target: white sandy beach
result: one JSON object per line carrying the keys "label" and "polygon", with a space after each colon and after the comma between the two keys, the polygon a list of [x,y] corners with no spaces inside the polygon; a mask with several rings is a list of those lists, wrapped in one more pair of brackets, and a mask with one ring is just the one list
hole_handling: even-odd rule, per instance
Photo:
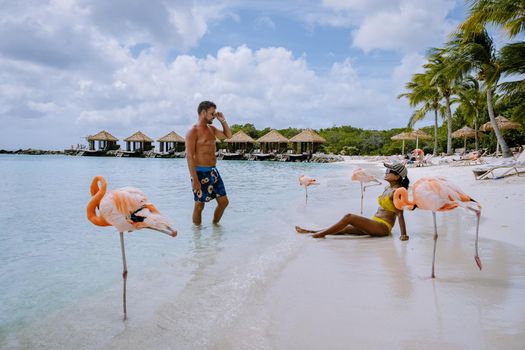
{"label": "white sandy beach", "polygon": [[[242,274],[259,274],[248,266],[239,270],[240,279],[221,284],[219,279],[220,269],[213,269],[213,260],[206,268],[212,272],[205,278],[217,278],[217,284],[202,284],[203,289],[237,288],[242,293],[228,301],[229,305],[214,305],[215,299],[203,297],[192,292],[170,287],[168,270],[161,276],[151,276],[151,285],[141,294],[153,296],[157,300],[145,300],[136,292],[130,294],[129,304],[133,315],[127,323],[121,322],[117,307],[120,295],[119,283],[110,294],[111,308],[102,303],[95,311],[88,305],[80,304],[67,316],[76,319],[64,338],[64,312],[50,317],[26,335],[11,339],[12,348],[30,348],[211,349],[521,349],[525,341],[525,231],[521,222],[524,216],[525,176],[493,180],[475,181],[471,167],[434,166],[408,169],[411,183],[424,176],[444,176],[452,180],[483,206],[480,228],[480,256],[484,269],[480,272],[474,262],[475,216],[460,209],[438,214],[438,241],[436,271],[436,279],[430,279],[433,241],[432,217],[430,212],[416,210],[405,214],[410,241],[399,241],[399,227],[395,226],[392,237],[375,239],[364,237],[330,237],[320,240],[295,233],[293,226],[298,224],[306,227],[321,228],[332,223],[349,210],[339,204],[329,212],[316,210],[316,206],[329,207],[333,202],[313,191],[304,216],[306,222],[290,222],[288,226],[281,226],[293,249],[274,253],[284,259],[265,273],[265,281],[242,289]],[[369,216],[375,213],[377,196],[384,186],[370,187],[365,194],[364,214]],[[348,179],[351,169],[359,165],[369,168],[379,177],[385,172],[380,162],[347,161]],[[351,208],[359,208],[359,198],[347,198]]]}
{"label": "white sandy beach", "polygon": [[[523,259],[525,235],[521,222],[524,214],[525,177],[513,177],[497,180],[476,181],[471,172],[472,167],[451,167],[445,165],[408,169],[412,181],[425,176],[444,176],[453,180],[484,206],[480,228],[480,255],[483,262],[483,270],[479,272],[473,260],[475,218],[461,210],[438,214],[437,279],[430,279],[432,252],[432,221],[430,212],[414,211],[406,214],[410,239],[407,243],[399,241],[399,229],[395,228],[394,239],[381,239],[338,237],[317,241],[305,237],[305,247],[285,268],[277,281],[270,289],[261,305],[253,308],[254,318],[267,320],[265,332],[268,348],[281,349],[350,349],[518,349],[523,347],[525,339],[525,265]],[[234,341],[223,348],[249,348],[250,341],[246,341],[240,346],[236,346]],[[367,193],[369,207],[364,212],[371,213],[374,194]],[[244,331],[240,339],[250,339],[251,331]]]}

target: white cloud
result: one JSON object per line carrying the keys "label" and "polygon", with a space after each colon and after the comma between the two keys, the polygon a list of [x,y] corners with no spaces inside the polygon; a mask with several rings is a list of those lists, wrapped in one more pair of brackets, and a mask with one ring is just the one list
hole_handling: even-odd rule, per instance
{"label": "white cloud", "polygon": [[[204,98],[215,101],[231,123],[253,123],[258,127],[328,127],[334,124],[348,124],[368,128],[386,128],[396,126],[409,114],[407,104],[394,98],[421,61],[422,38],[441,37],[447,9],[434,2],[363,0],[343,1],[325,0],[323,10],[315,18],[313,12],[305,13],[315,21],[356,28],[354,44],[365,51],[380,50],[400,50],[404,56],[391,75],[372,80],[361,74],[352,58],[343,58],[321,73],[312,70],[305,55],[298,56],[285,47],[266,47],[254,50],[248,45],[225,47],[203,58],[181,53],[168,63],[166,53],[172,50],[180,52],[196,46],[209,29],[212,22],[231,18],[239,20],[225,5],[204,5],[200,2],[168,1],[151,3],[123,1],[54,0],[47,3],[9,2],[0,17],[0,121],[5,129],[0,148],[25,147],[62,148],[78,142],[79,138],[105,128],[121,139],[140,129],[155,139],[173,129],[182,134],[196,119],[196,107]],[[273,29],[270,17],[260,16],[258,24]],[[140,54],[130,52],[130,48],[147,44]],[[416,33],[421,22],[428,26]],[[371,30],[376,25],[378,34]],[[407,45],[403,40],[413,40]]]}
{"label": "white cloud", "polygon": [[353,45],[367,52],[375,49],[384,50],[393,50],[403,52],[410,52],[423,50],[432,45],[440,45],[454,26],[446,18],[447,14],[453,7],[454,1],[411,1],[404,0],[397,9],[375,12],[366,17],[354,33]]}
{"label": "white cloud", "polygon": [[395,85],[397,85],[397,91],[402,92],[406,83],[406,82],[410,81],[413,75],[417,73],[423,72],[423,67],[422,67],[426,60],[425,57],[417,53],[409,53],[402,58],[400,64],[394,70],[392,75],[392,79]]}

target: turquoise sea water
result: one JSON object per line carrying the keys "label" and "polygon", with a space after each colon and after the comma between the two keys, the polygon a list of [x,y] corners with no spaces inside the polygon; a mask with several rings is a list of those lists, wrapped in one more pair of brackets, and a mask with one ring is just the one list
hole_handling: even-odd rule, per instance
{"label": "turquoise sea water", "polygon": [[[96,227],[86,220],[85,207],[90,198],[89,185],[94,175],[106,176],[109,189],[130,186],[141,188],[180,233],[175,239],[146,229],[125,236],[129,272],[128,283],[130,324],[147,320],[158,307],[165,308],[166,300],[172,300],[172,313],[185,313],[184,322],[178,319],[175,328],[185,333],[186,342],[206,341],[206,333],[218,324],[212,317],[233,318],[247,297],[292,255],[298,242],[292,226],[317,218],[327,221],[339,216],[340,212],[325,212],[316,207],[316,200],[330,201],[330,197],[353,198],[353,210],[358,208],[358,185],[350,186],[349,169],[343,164],[328,164],[222,161],[218,165],[231,201],[220,226],[210,225],[214,204],[208,204],[204,211],[202,228],[195,228],[191,222],[193,201],[185,159],[143,159],[0,155],[0,200],[2,207],[0,214],[0,346],[25,347],[24,339],[44,338],[68,337],[68,327],[76,327],[90,335],[83,322],[88,318],[95,324],[121,325],[121,279],[122,265],[118,233],[112,228]],[[308,205],[297,179],[303,173],[321,180],[321,186],[310,187]],[[67,324],[63,334],[51,334],[47,328],[51,320]],[[103,344],[100,333],[112,337],[120,331],[107,326],[104,332],[91,330]]]}

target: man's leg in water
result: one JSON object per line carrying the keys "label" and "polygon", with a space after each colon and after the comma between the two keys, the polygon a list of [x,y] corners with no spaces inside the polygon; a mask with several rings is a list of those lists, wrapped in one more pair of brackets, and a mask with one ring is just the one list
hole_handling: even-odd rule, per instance
{"label": "man's leg in water", "polygon": [[216,197],[217,202],[217,206],[215,210],[213,220],[213,224],[218,224],[225,210],[229,203],[227,196]]}
{"label": "man's leg in water", "polygon": [[193,223],[196,225],[200,225],[201,223],[201,217],[203,209],[204,209],[205,203],[195,201],[194,209],[192,217]]}
{"label": "man's leg in water", "polygon": [[388,229],[384,224],[375,221],[364,217],[352,214],[346,214],[342,219],[332,226],[324,230],[318,232],[311,237],[318,238],[323,238],[327,235],[339,234],[349,226],[352,226],[348,230],[347,234],[358,234],[362,235],[367,234],[373,236],[386,236],[389,234]]}

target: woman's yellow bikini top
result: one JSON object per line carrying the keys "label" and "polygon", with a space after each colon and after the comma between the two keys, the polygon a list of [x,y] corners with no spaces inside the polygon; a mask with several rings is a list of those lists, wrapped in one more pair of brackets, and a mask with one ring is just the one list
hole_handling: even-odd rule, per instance
{"label": "woman's yellow bikini top", "polygon": [[392,187],[388,186],[383,193],[378,198],[378,203],[380,207],[388,211],[396,213],[396,209],[390,196],[392,192],[391,188]]}

